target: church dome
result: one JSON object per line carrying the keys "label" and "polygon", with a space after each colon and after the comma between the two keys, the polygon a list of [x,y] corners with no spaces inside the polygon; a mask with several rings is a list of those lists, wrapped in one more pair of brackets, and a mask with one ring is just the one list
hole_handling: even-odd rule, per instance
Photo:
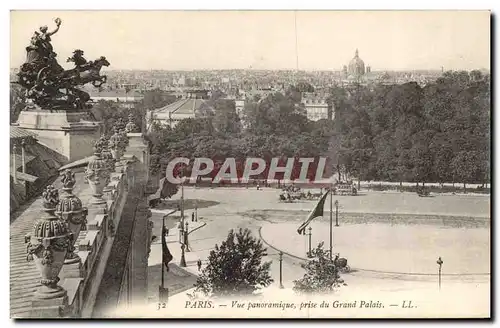
{"label": "church dome", "polygon": [[348,71],[349,75],[357,76],[366,74],[365,73],[365,66],[364,61],[360,58],[359,57],[359,53],[357,49],[356,50],[355,55],[353,59],[350,62],[348,67]]}

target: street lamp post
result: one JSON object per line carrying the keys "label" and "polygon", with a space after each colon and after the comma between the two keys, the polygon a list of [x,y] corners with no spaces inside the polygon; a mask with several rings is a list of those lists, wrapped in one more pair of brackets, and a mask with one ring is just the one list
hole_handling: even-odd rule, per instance
{"label": "street lamp post", "polygon": [[189,231],[188,226],[188,222],[185,222],[184,239],[184,244],[186,248],[186,252],[187,252],[191,251],[189,250],[188,241],[188,233]]}
{"label": "street lamp post", "polygon": [[183,240],[182,240],[184,236],[183,227],[182,222],[179,222],[178,226],[179,234],[179,243],[183,244]]}
{"label": "street lamp post", "polygon": [[308,257],[311,258],[312,256],[312,251],[311,247],[312,247],[311,243],[312,233],[312,227],[309,227],[309,235],[308,233],[309,239],[309,244]]}
{"label": "street lamp post", "polygon": [[338,213],[339,201],[337,200],[335,201],[336,213],[336,225],[334,226],[338,227],[339,226],[338,219]]}
{"label": "street lamp post", "polygon": [[185,245],[183,244],[181,244],[181,253],[180,266],[182,267],[186,267],[187,265],[186,266],[185,253]]}
{"label": "street lamp post", "polygon": [[181,216],[182,224],[184,221],[184,168],[183,171],[183,175],[181,185]]}
{"label": "street lamp post", "polygon": [[159,301],[162,302],[167,302],[168,300],[168,292],[169,294],[168,288],[165,288],[164,281],[165,283],[165,278],[164,280],[165,274],[165,263],[163,263],[163,260],[165,257],[163,253],[164,252],[163,245],[163,238],[165,238],[165,243],[167,238],[166,234],[165,223],[166,216],[167,217],[171,214],[175,213],[178,210],[176,209],[163,216],[162,221],[162,237],[161,235],[162,240],[162,264],[161,269],[162,267],[161,274],[161,286],[159,286]]}
{"label": "street lamp post", "polygon": [[280,252],[279,254],[280,270],[280,287],[278,288],[283,289],[284,289],[284,287],[282,281],[282,266],[283,256],[283,252]]}
{"label": "street lamp post", "polygon": [[332,229],[333,223],[333,185],[331,185],[330,188],[330,231],[330,250],[329,248],[330,254],[330,259],[332,259],[333,249],[333,227]]}
{"label": "street lamp post", "polygon": [[195,205],[195,222],[198,222],[198,211],[197,213],[198,209],[198,200],[196,200]]}
{"label": "street lamp post", "polygon": [[437,261],[438,267],[439,265],[438,272],[438,279],[439,291],[441,288],[441,271],[443,262],[440,256]]}

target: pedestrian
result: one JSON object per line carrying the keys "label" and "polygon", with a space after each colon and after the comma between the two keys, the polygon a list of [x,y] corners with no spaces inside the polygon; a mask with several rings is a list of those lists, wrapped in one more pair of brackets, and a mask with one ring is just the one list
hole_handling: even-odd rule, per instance
{"label": "pedestrian", "polygon": [[196,221],[195,220],[195,214],[196,213],[192,212],[192,222]]}
{"label": "pedestrian", "polygon": [[202,262],[199,258],[197,262],[198,270],[199,271],[201,271]]}

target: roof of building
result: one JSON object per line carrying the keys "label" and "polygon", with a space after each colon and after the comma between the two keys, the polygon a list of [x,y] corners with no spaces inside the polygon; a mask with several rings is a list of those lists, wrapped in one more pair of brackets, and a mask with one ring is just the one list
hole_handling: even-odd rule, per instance
{"label": "roof of building", "polygon": [[213,111],[213,108],[207,104],[206,100],[203,99],[187,98],[186,99],[182,99],[171,104],[165,106],[158,109],[154,110],[154,113],[159,114],[157,113],[188,114],[194,114],[198,111],[204,109],[208,110]]}
{"label": "roof of building", "polygon": [[[38,177],[25,173],[17,171],[16,174],[16,178],[19,180],[30,182],[32,183],[38,180]],[[13,176],[13,172],[11,172],[11,176]]]}
{"label": "roof of building", "polygon": [[[20,169],[18,168],[22,167],[22,155],[19,154],[19,150],[18,153],[13,156],[13,157],[11,156],[11,170],[13,170],[13,165],[14,163],[13,160],[15,156],[16,169]],[[37,157],[32,155],[33,154],[28,154],[28,152],[26,152],[25,155],[25,164],[27,164]]]}
{"label": "roof of building", "polygon": [[82,159],[77,160],[60,167],[59,170],[59,171],[63,171],[67,169],[72,169],[87,166],[90,160],[91,159],[95,156],[93,155]]}
{"label": "roof of building", "polygon": [[11,126],[10,129],[10,139],[16,139],[31,138],[35,138],[36,140],[36,134],[35,134],[32,132],[26,130],[19,127],[13,126]]}

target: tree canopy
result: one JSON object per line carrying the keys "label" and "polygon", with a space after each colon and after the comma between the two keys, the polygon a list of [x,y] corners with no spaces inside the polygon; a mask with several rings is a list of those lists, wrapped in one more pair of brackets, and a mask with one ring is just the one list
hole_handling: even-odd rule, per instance
{"label": "tree canopy", "polygon": [[267,255],[266,250],[263,245],[261,240],[251,235],[250,230],[240,228],[238,232],[230,231],[225,241],[215,247],[210,253],[208,260],[208,264],[202,271],[195,285],[195,291],[200,292],[208,296],[223,296],[250,295],[260,288],[269,286],[273,281],[270,275],[270,268],[271,262],[262,262],[263,257]]}

